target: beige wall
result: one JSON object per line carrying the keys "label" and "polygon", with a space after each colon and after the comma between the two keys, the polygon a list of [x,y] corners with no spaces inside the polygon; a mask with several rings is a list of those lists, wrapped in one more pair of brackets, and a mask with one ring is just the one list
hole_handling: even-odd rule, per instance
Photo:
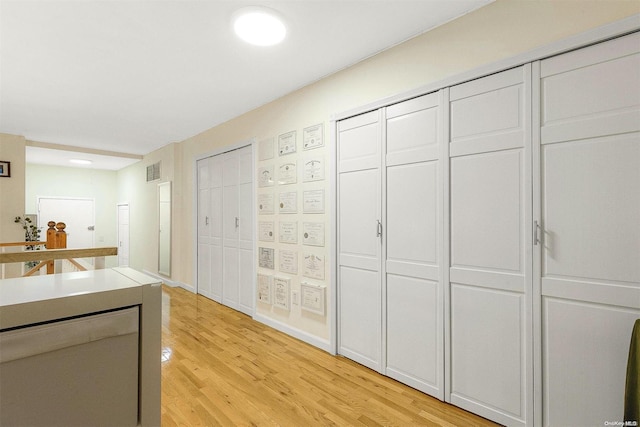
{"label": "beige wall", "polygon": [[[19,216],[24,217],[25,213],[25,138],[21,136],[10,135],[6,134],[0,134],[0,161],[10,162],[10,177],[0,177],[0,242],[19,242],[24,241],[24,231],[19,224],[14,223],[14,217]],[[5,277],[15,277],[20,275],[21,266],[17,264],[9,264],[5,266]]]}

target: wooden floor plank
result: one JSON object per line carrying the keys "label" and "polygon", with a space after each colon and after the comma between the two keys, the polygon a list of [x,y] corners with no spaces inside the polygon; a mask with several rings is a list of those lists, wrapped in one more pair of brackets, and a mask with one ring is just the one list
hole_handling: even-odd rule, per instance
{"label": "wooden floor plank", "polygon": [[182,289],[164,286],[163,293],[162,343],[166,360],[162,364],[162,426],[436,426],[496,426],[492,422],[442,402],[340,356],[334,356],[260,323],[243,314]]}

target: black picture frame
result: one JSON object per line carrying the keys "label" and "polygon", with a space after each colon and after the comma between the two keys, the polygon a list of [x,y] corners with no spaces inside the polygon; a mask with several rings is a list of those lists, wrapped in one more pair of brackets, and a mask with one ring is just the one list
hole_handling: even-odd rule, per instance
{"label": "black picture frame", "polygon": [[10,177],[10,162],[6,161],[0,161],[0,177]]}

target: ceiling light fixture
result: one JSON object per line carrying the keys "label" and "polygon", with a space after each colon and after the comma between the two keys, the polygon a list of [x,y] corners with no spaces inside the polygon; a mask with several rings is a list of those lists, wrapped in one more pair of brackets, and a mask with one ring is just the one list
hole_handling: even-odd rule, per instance
{"label": "ceiling light fixture", "polygon": [[243,8],[234,13],[232,21],[234,31],[241,39],[251,44],[261,46],[270,46],[280,43],[286,35],[287,30],[282,20],[275,11],[262,7],[250,7]]}
{"label": "ceiling light fixture", "polygon": [[88,165],[92,164],[92,162],[91,160],[81,159],[70,159],[69,161],[72,163],[80,165]]}

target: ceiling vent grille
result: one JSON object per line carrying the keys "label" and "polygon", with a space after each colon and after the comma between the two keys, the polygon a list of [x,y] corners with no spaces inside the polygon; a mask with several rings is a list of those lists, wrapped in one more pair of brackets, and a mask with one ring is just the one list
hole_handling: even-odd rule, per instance
{"label": "ceiling vent grille", "polygon": [[147,167],[146,181],[149,182],[155,181],[160,179],[160,162],[158,162],[148,166]]}

